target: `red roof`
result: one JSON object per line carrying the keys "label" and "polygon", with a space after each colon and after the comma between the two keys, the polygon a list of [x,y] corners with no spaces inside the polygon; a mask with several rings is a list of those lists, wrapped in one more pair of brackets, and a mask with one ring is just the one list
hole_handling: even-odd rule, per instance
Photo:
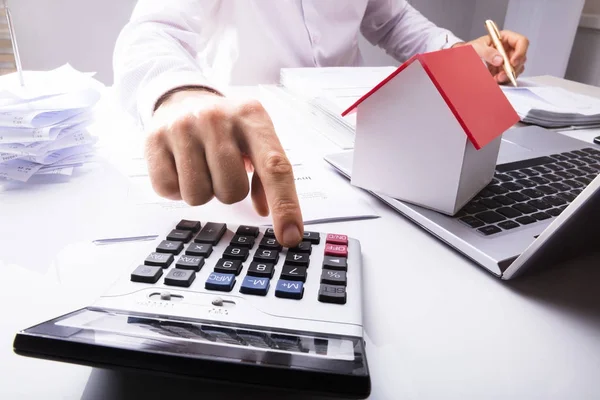
{"label": "red roof", "polygon": [[420,62],[439,92],[475,147],[480,149],[499,136],[513,125],[519,121],[519,117],[496,82],[493,78],[472,46],[461,46],[455,48],[417,55],[411,58],[341,114],[344,116],[351,112],[362,102],[411,64],[416,61]]}

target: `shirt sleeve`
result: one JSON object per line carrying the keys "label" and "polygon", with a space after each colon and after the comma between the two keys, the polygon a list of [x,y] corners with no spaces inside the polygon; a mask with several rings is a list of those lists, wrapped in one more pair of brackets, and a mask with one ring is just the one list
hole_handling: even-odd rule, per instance
{"label": "shirt sleeve", "polygon": [[361,26],[361,33],[371,44],[381,47],[391,56],[400,62],[404,62],[414,55],[449,48],[462,41],[450,31],[439,27],[431,22],[405,0],[369,0]]}
{"label": "shirt sleeve", "polygon": [[139,0],[128,23],[120,33],[116,43],[113,58],[114,83],[113,88],[120,105],[143,126],[147,124],[152,116],[157,101],[168,91],[183,86],[203,86],[220,91],[207,81],[196,58],[199,44],[199,32],[203,13],[210,11],[197,0],[171,0],[167,2],[152,0]]}

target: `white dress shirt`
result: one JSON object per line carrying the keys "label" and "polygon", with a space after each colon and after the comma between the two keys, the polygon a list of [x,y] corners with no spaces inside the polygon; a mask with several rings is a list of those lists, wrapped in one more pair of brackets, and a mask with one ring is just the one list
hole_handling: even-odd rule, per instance
{"label": "white dress shirt", "polygon": [[130,21],[121,32],[116,44],[113,63],[116,93],[122,106],[143,125],[147,123],[160,96],[174,88],[187,85],[209,86],[225,93],[228,85],[249,85],[279,82],[280,67],[364,66],[358,44],[360,32],[369,42],[382,48],[400,63],[415,54],[447,48],[460,41],[452,33],[433,24],[404,0],[139,0]]}

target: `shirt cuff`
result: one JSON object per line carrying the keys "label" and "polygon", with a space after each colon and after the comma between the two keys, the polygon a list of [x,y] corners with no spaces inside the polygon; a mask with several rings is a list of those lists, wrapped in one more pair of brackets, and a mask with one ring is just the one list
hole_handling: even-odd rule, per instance
{"label": "shirt cuff", "polygon": [[139,121],[143,127],[147,126],[153,115],[157,101],[166,93],[180,87],[189,86],[200,86],[217,92],[223,94],[224,91],[207,82],[207,80],[198,72],[182,71],[164,73],[158,76],[153,79],[139,91],[137,98],[137,102]]}

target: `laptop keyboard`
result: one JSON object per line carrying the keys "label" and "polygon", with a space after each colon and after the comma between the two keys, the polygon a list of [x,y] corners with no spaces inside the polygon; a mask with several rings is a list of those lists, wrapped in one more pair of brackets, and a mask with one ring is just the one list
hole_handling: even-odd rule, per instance
{"label": "laptop keyboard", "polygon": [[584,149],[510,163],[498,165],[492,182],[485,188],[457,214],[458,220],[483,235],[488,236],[511,230],[540,221],[554,218],[560,215],[564,210],[600,172],[600,151],[593,148]]}

